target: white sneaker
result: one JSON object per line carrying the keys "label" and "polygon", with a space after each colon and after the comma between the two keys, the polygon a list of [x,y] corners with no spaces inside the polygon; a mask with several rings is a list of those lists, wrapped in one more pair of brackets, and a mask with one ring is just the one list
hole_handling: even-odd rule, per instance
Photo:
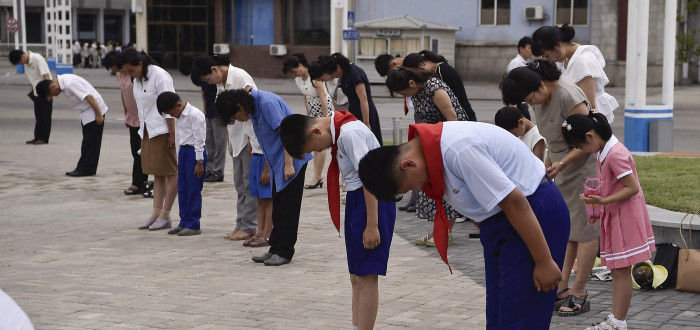
{"label": "white sneaker", "polygon": [[626,324],[624,325],[619,325],[615,323],[607,317],[602,322],[593,324],[589,327],[586,328],[586,330],[627,330],[627,328]]}

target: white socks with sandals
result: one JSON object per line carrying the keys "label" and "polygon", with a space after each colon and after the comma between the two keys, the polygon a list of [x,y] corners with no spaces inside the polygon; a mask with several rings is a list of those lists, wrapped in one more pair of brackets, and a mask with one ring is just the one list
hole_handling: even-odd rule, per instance
{"label": "white socks with sandals", "polygon": [[617,320],[613,314],[609,314],[604,321],[593,325],[587,328],[587,330],[605,330],[610,329],[627,330],[627,324],[625,320]]}

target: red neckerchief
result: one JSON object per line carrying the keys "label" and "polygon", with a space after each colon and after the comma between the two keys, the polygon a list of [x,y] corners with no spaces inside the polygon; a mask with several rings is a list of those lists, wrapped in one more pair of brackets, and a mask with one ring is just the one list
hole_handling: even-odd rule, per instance
{"label": "red neckerchief", "polygon": [[440,145],[443,123],[439,122],[435,124],[428,124],[424,123],[409,125],[408,140],[412,140],[417,134],[420,138],[423,151],[430,180],[430,182],[421,188],[427,196],[435,201],[436,207],[433,236],[438,252],[442,259],[448,266],[452,274],[452,271],[447,259],[448,234],[451,230],[442,201],[444,193],[443,162]]}
{"label": "red neckerchief", "polygon": [[407,101],[406,97],[404,97],[404,114],[406,115],[408,114],[408,110]]}
{"label": "red neckerchief", "polygon": [[346,111],[340,110],[334,112],[333,123],[334,121],[335,138],[332,142],[331,151],[331,161],[327,173],[327,188],[329,208],[332,220],[339,233],[340,227],[340,202],[339,179],[339,169],[338,162],[336,158],[337,154],[337,140],[339,137],[341,126],[349,122],[357,120],[355,116]]}

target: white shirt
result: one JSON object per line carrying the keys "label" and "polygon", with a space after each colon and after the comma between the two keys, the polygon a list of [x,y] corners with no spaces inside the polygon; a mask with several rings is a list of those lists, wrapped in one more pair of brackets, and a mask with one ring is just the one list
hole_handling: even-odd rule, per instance
{"label": "white shirt", "polygon": [[[363,187],[363,185],[358,174],[359,162],[369,151],[377,148],[380,146],[376,138],[370,129],[365,124],[360,121],[352,121],[341,126],[339,136],[336,142],[338,149],[336,158],[338,162],[339,169],[343,176],[348,191],[353,191]],[[331,123],[330,127],[332,139],[335,141],[334,112],[331,116]]]}
{"label": "white shirt", "polygon": [[[523,141],[530,150],[533,151],[536,144],[540,141],[545,140],[546,145],[546,139],[540,134],[538,129],[536,125],[528,131],[523,135],[518,138]],[[544,163],[546,155],[546,152],[544,152],[542,162]]]}
{"label": "white shirt", "polygon": [[[225,85],[217,84],[218,93],[225,90],[241,89],[245,88],[247,85],[257,89],[252,77],[244,70],[229,64],[227,79]],[[232,125],[228,125],[229,137],[229,141],[233,158],[237,157],[242,150],[247,146],[248,140],[245,135],[244,130],[244,126],[239,123],[235,123]],[[226,122],[228,119],[224,119]]]}
{"label": "white shirt", "polygon": [[335,78],[325,82],[324,83],[327,91],[331,97],[332,101],[333,99],[337,105],[347,105],[349,101],[346,95],[342,91],[342,90],[339,86],[339,78]]}
{"label": "white shirt", "polygon": [[518,55],[509,62],[506,73],[516,68],[526,66],[527,62],[519,53]]}
{"label": "white shirt", "polygon": [[95,121],[96,116],[93,108],[87,100],[87,96],[92,95],[98,103],[102,115],[106,114],[108,107],[101,96],[91,84],[82,77],[72,74],[63,74],[56,77],[60,88],[65,96],[67,103],[73,108],[79,112],[81,120],[83,126],[94,121]]}
{"label": "white shirt", "polygon": [[[319,97],[318,92],[317,94],[316,88],[312,83],[312,81],[309,76],[307,80],[305,80],[301,77],[296,77],[295,82],[300,90],[302,94],[308,97]],[[322,84],[325,89],[325,84],[324,84],[320,82],[315,83]],[[325,93],[328,95],[328,92]]]}
{"label": "white shirt", "polygon": [[249,139],[252,151],[253,154],[257,154],[262,155],[263,151],[255,134],[254,131],[252,120],[247,120],[249,121],[244,122],[244,130],[245,134]]}
{"label": "white shirt", "polygon": [[194,147],[195,153],[195,157],[197,161],[202,161],[204,158],[203,154],[205,146],[206,132],[206,121],[204,113],[202,111],[188,103],[178,119],[176,119],[176,142],[178,146],[190,145]]}
{"label": "white shirt", "polygon": [[32,323],[27,315],[17,303],[10,297],[4,291],[0,290],[0,329],[25,330],[34,330]]}
{"label": "white shirt", "polygon": [[604,58],[598,47],[591,45],[579,45],[569,61],[565,65],[562,63],[556,63],[562,72],[561,77],[577,84],[583,79],[588,76],[592,77],[596,81],[595,98],[596,111],[605,115],[609,123],[613,124],[614,118],[613,111],[619,107],[617,100],[611,95],[605,92],[604,87],[610,82],[604,70],[606,63]]}
{"label": "white shirt", "polygon": [[158,112],[156,102],[160,93],[167,91],[175,92],[172,78],[164,69],[152,64],[148,66],[147,75],[148,80],[135,78],[133,81],[133,92],[138,108],[138,113],[140,124],[139,135],[143,138],[144,126],[148,131],[148,136],[151,138],[170,132],[165,119],[173,118],[166,114],[164,119]]}
{"label": "white shirt", "polygon": [[526,196],[533,194],[538,187],[546,171],[540,160],[521,142],[513,135],[497,126],[485,123],[462,121],[444,122],[440,146],[443,157],[444,183],[444,199],[460,213],[478,222],[482,221],[500,212],[499,203],[517,187]]}
{"label": "white shirt", "polygon": [[31,85],[34,90],[34,95],[37,96],[35,88],[37,84],[46,79],[42,76],[47,73],[49,77],[48,80],[52,79],[51,73],[47,63],[43,56],[29,51],[30,54],[28,62],[25,66],[25,73],[30,82]]}

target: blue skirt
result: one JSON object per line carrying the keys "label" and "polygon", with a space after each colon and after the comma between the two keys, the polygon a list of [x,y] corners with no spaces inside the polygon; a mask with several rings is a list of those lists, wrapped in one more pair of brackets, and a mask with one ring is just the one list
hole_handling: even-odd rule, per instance
{"label": "blue skirt", "polygon": [[349,273],[358,276],[362,276],[375,274],[385,276],[386,274],[389,252],[394,228],[396,213],[396,208],[395,203],[378,201],[378,228],[380,235],[380,244],[374,249],[365,249],[363,245],[363,234],[366,227],[367,219],[366,207],[363,188],[355,190],[347,192],[346,198],[345,217],[345,238]]}
{"label": "blue skirt", "polygon": [[265,161],[266,161],[264,155],[258,154],[252,154],[251,165],[249,173],[249,187],[250,195],[253,197],[265,199],[272,199],[272,184],[271,186],[272,179],[270,175],[270,183],[264,185],[260,182],[260,178],[262,173],[264,169]]}

